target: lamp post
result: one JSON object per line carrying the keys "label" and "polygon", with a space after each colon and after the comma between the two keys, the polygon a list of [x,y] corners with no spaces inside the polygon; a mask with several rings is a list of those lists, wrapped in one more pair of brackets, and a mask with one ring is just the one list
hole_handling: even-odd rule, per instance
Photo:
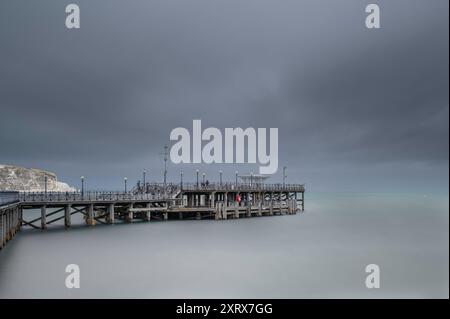
{"label": "lamp post", "polygon": [[164,147],[164,186],[166,186],[167,180],[167,168],[168,152],[168,147],[166,144]]}
{"label": "lamp post", "polygon": [[44,173],[44,184],[45,198],[47,198],[47,184],[48,180],[47,173]]}
{"label": "lamp post", "polygon": [[222,185],[222,174],[223,174],[222,170],[219,170],[219,181],[221,187]]}
{"label": "lamp post", "polygon": [[253,172],[251,172],[251,174],[250,178],[251,176],[250,181],[250,187],[252,187],[253,179]]}
{"label": "lamp post", "polygon": [[202,173],[202,183],[205,184],[205,178],[206,174],[204,173]]}
{"label": "lamp post", "polygon": [[287,175],[286,176],[286,171],[287,167],[285,165],[283,168],[283,188],[285,188],[285,182]]}
{"label": "lamp post", "polygon": [[237,188],[238,182],[238,171],[235,171],[235,184]]}
{"label": "lamp post", "polygon": [[183,184],[183,171],[181,171],[180,174],[180,187],[182,190]]}
{"label": "lamp post", "polygon": [[196,181],[197,189],[199,186],[199,171],[200,170],[196,169]]}
{"label": "lamp post", "polygon": [[144,168],[143,173],[143,193],[146,193],[146,171]]}
{"label": "lamp post", "polygon": [[79,177],[81,178],[81,195],[83,199],[84,196],[84,181],[85,177],[83,176]]}
{"label": "lamp post", "polygon": [[127,177],[124,177],[124,192],[127,193]]}

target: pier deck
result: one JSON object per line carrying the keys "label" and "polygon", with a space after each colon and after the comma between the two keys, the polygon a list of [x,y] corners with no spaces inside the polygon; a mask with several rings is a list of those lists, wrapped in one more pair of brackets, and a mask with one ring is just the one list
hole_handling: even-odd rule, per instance
{"label": "pier deck", "polygon": [[[277,184],[237,184],[222,183],[209,185],[189,184],[155,184],[147,185],[145,192],[141,190],[135,190],[128,192],[62,192],[16,193],[8,202],[0,203],[0,248],[18,232],[21,227],[28,227],[44,230],[59,221],[63,222],[64,227],[70,228],[72,224],[72,216],[80,213],[83,217],[86,225],[93,226],[97,223],[105,224],[124,223],[131,223],[135,221],[144,221],[178,219],[207,219],[224,220],[234,218],[294,214],[304,210],[304,185],[292,184],[287,185]],[[36,210],[40,211],[36,217]]]}

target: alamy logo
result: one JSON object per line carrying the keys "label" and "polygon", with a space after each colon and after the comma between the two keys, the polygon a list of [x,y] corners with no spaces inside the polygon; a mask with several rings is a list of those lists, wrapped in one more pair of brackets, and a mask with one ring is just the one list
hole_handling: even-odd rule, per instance
{"label": "alamy logo", "polygon": [[80,288],[80,269],[78,265],[76,264],[69,264],[68,266],[67,264],[65,271],[70,274],[68,275],[67,276],[65,282],[66,288],[70,289],[75,288]]}
{"label": "alamy logo", "polygon": [[367,28],[370,29],[379,29],[380,27],[380,9],[378,5],[376,4],[370,4],[366,6],[366,13],[368,13],[365,23]]}
{"label": "alamy logo", "polygon": [[[185,128],[176,128],[171,131],[170,136],[170,141],[178,141],[171,147],[170,154],[171,161],[176,164],[183,163],[258,163],[264,165],[259,168],[260,174],[273,174],[277,172],[278,166],[278,128],[270,128],[269,135],[267,138],[267,128],[261,128],[255,129],[251,127],[245,129],[239,128],[225,128],[224,139],[222,133],[219,129],[212,127],[207,128],[202,131],[201,120],[193,120],[192,137],[192,141],[190,132]],[[208,142],[204,145],[203,146],[203,142]],[[191,143],[192,145],[192,155],[191,152]]]}
{"label": "alamy logo", "polygon": [[67,4],[65,11],[67,14],[65,22],[66,26],[66,28],[71,29],[79,29],[80,27],[80,9],[78,5],[73,3],[68,5]]}
{"label": "alamy logo", "polygon": [[366,287],[370,289],[375,288],[380,288],[380,269],[378,265],[376,264],[368,264],[365,269],[366,273],[370,273],[369,274],[366,278],[365,285],[366,283]]}

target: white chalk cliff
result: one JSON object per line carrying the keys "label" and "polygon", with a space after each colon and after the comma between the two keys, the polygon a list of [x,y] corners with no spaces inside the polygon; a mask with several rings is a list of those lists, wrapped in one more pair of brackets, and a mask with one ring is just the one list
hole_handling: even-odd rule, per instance
{"label": "white chalk cliff", "polygon": [[66,192],[70,192],[75,191],[75,188],[72,187],[65,183],[58,181],[56,174],[44,170],[31,168],[27,168],[10,165],[0,165],[0,191],[24,191],[37,192],[45,190],[45,176],[47,176],[47,191]]}

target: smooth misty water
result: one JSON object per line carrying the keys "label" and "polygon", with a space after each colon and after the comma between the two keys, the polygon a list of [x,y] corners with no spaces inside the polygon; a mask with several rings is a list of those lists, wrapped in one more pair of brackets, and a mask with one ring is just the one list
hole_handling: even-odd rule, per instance
{"label": "smooth misty water", "polygon": [[[221,221],[175,221],[75,228],[70,230],[58,229],[45,232],[35,231],[22,231],[0,254],[0,298],[74,297],[189,298],[374,298],[449,298],[449,195],[362,194],[307,194],[305,214]],[[65,286],[65,266],[71,263],[79,264],[81,271],[81,288],[68,290]],[[381,288],[368,290],[365,286],[365,265],[377,263],[381,269]]]}

